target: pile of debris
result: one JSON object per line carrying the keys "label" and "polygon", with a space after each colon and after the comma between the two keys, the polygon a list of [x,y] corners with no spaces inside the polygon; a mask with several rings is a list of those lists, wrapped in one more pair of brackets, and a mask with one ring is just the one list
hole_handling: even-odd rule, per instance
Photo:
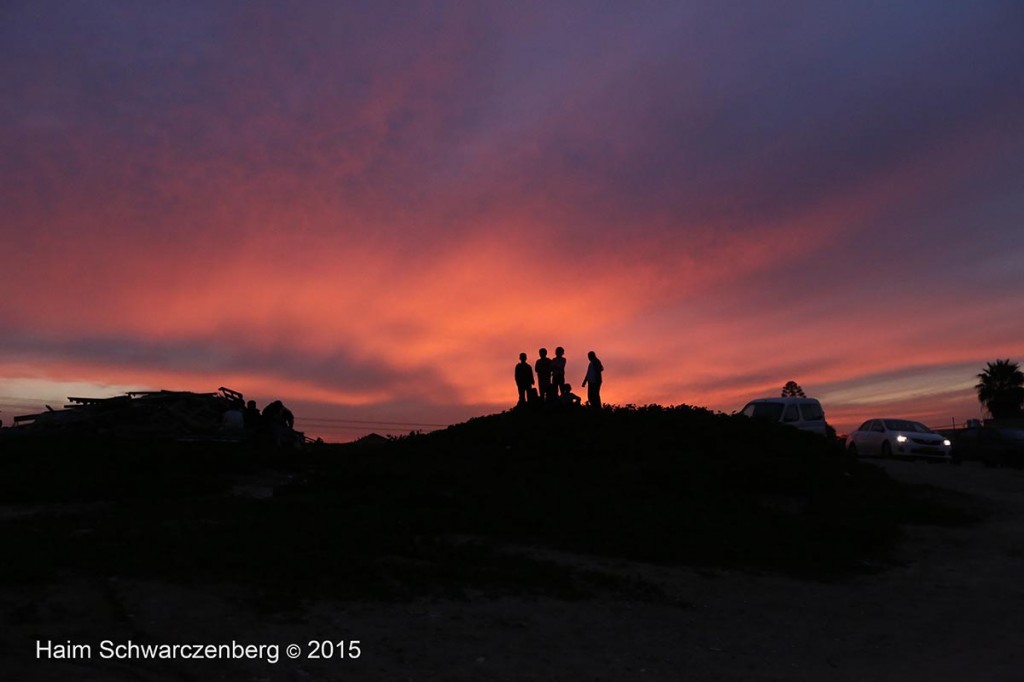
{"label": "pile of debris", "polygon": [[50,407],[43,413],[14,417],[15,427],[4,431],[22,434],[41,433],[74,436],[95,436],[125,439],[164,439],[184,441],[269,441],[279,445],[302,445],[305,436],[292,428],[293,421],[276,418],[281,408],[291,416],[278,400],[270,405],[281,406],[261,415],[251,400],[247,409],[242,393],[221,386],[215,393],[197,393],[185,391],[141,391],[108,398],[68,397],[69,404],[59,411]]}

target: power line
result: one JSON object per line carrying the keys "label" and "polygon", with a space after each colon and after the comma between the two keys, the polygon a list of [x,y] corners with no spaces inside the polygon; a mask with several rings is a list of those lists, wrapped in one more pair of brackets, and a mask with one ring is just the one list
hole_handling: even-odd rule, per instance
{"label": "power line", "polygon": [[310,424],[303,420],[299,419],[295,422],[297,428],[311,428],[319,430],[331,431],[340,430],[363,431],[373,430],[377,428],[388,431],[404,431],[405,427],[378,427],[371,424],[367,425],[324,425]]}
{"label": "power line", "polygon": [[307,422],[319,422],[345,424],[365,424],[384,425],[407,426],[448,427],[448,424],[434,423],[402,422],[375,420],[364,420],[322,417],[312,417],[308,418],[303,418],[302,421]]}

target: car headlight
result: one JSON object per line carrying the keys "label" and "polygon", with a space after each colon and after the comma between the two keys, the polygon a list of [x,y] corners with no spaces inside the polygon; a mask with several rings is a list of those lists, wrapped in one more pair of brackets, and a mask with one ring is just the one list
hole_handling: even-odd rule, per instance
{"label": "car headlight", "polygon": [[907,442],[908,438],[907,436],[903,435],[898,435],[895,440],[899,443],[903,443]]}
{"label": "car headlight", "polygon": [[951,445],[951,441],[947,439],[943,440],[943,445],[947,447],[950,447]]}

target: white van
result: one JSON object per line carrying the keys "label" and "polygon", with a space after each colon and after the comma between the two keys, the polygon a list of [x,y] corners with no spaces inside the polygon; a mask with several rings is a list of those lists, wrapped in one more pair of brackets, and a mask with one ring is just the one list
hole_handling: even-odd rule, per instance
{"label": "white van", "polygon": [[800,429],[826,436],[827,432],[823,408],[817,399],[794,397],[779,397],[777,398],[763,398],[750,401],[743,409],[741,413],[749,417],[787,424]]}

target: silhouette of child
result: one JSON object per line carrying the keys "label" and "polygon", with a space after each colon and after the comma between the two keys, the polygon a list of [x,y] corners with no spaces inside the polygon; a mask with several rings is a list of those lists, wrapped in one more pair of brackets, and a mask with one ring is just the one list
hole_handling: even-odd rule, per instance
{"label": "silhouette of child", "polygon": [[570,384],[566,383],[562,385],[562,391],[560,399],[563,404],[569,406],[577,406],[581,404],[581,397],[572,392]]}
{"label": "silhouette of child", "polygon": [[522,405],[527,402],[529,395],[530,389],[534,384],[533,370],[528,362],[526,353],[520,353],[519,357],[520,361],[515,367],[515,379],[518,391],[518,404]]}
{"label": "silhouette of child", "polygon": [[552,387],[552,396],[564,395],[566,390],[565,377],[566,358],[564,356],[564,348],[558,346],[555,351],[555,358],[551,359],[552,371],[552,377],[551,381]]}
{"label": "silhouette of child", "polygon": [[551,392],[552,360],[547,357],[547,348],[539,348],[539,357],[535,364],[535,368],[537,376],[537,383],[538,391],[542,400],[549,400]]}

